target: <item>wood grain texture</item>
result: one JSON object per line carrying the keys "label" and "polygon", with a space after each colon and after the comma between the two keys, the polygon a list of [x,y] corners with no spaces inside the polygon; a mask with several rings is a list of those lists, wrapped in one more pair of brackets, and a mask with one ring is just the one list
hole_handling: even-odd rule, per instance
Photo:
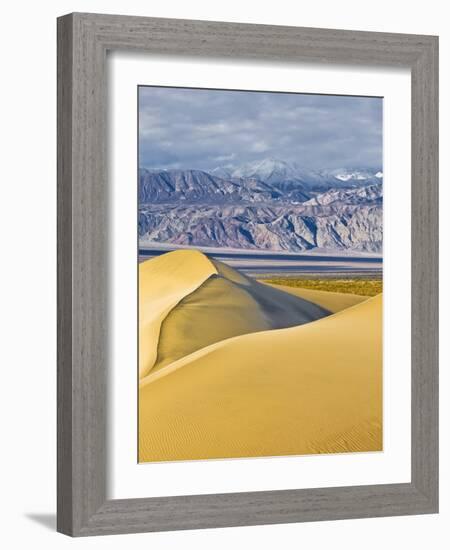
{"label": "wood grain texture", "polygon": [[[75,536],[324,520],[395,515],[433,513],[438,509],[438,388],[437,332],[438,324],[438,227],[437,212],[438,190],[438,37],[305,28],[87,14],[71,14],[58,19],[58,506],[58,531]],[[108,211],[109,195],[106,170],[106,51],[125,49],[156,54],[221,57],[284,62],[317,62],[411,67],[412,77],[412,483],[384,485],[121,500],[107,500],[106,412],[108,356]]]}
{"label": "wood grain texture", "polygon": [[416,488],[428,497],[437,509],[438,505],[438,291],[438,95],[438,43],[436,39],[421,54],[412,67],[412,233],[412,315],[411,319],[412,361],[412,481]]}
{"label": "wood grain texture", "polygon": [[71,435],[72,413],[72,294],[71,289],[72,273],[71,246],[72,234],[71,228],[72,210],[71,176],[72,164],[72,102],[71,98],[72,80],[72,65],[70,52],[72,51],[72,24],[71,17],[58,20],[58,51],[57,66],[58,100],[57,109],[58,113],[57,134],[58,149],[57,162],[57,176],[58,180],[57,191],[58,216],[57,223],[57,277],[58,281],[57,300],[58,321],[57,326],[57,390],[58,394],[57,415],[58,434],[57,457],[57,530],[68,532],[68,526],[72,525],[72,505],[73,497],[72,474],[72,448]]}
{"label": "wood grain texture", "polygon": [[[106,413],[107,329],[108,322],[107,303],[108,285],[107,270],[108,247],[107,234],[108,190],[106,182],[105,108],[106,104],[105,55],[103,47],[77,16],[70,16],[59,21],[58,33],[60,48],[59,64],[63,77],[59,82],[59,120],[58,155],[60,167],[58,185],[60,189],[59,200],[59,316],[61,324],[58,345],[60,352],[58,409],[60,413],[58,425],[60,456],[58,467],[61,479],[58,500],[58,529],[71,533],[79,531],[106,500]],[[64,510],[69,501],[69,511]]]}

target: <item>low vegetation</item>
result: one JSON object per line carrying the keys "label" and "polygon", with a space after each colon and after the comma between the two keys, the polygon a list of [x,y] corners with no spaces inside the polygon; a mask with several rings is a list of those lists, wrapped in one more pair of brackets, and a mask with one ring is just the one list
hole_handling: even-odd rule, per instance
{"label": "low vegetation", "polygon": [[345,293],[367,296],[374,296],[382,292],[382,280],[378,279],[312,279],[288,278],[273,278],[269,279],[264,279],[264,283],[270,283],[280,285],[332,292]]}

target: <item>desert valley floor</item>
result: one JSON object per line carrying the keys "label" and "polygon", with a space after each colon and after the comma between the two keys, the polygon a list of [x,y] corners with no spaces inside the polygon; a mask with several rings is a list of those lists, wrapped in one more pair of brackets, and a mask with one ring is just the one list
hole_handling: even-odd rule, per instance
{"label": "desert valley floor", "polygon": [[269,284],[248,276],[242,271],[195,250],[177,250],[143,260],[139,265],[139,462],[333,453],[382,450],[382,294],[372,297]]}

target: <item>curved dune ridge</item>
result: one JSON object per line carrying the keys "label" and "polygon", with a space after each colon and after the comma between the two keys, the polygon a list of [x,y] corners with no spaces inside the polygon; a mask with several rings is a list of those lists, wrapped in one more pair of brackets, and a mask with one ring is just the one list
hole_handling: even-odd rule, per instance
{"label": "curved dune ridge", "polygon": [[152,372],[209,345],[232,337],[254,332],[297,326],[322,318],[330,314],[329,310],[299,296],[287,293],[280,289],[262,284],[215,260],[209,260],[216,271],[195,290],[183,298],[167,315],[162,322],[159,337],[157,356]]}
{"label": "curved dune ridge", "polygon": [[382,450],[382,300],[381,295],[368,300],[363,297],[261,284],[223,264],[209,259],[199,252],[183,250],[166,254],[140,264],[140,355],[145,352],[140,371],[139,404],[139,462],[161,461]]}
{"label": "curved dune ridge", "polygon": [[159,337],[162,322],[171,310],[187,295],[195,290],[212,275],[217,274],[217,270],[204,254],[193,250],[178,250],[152,259],[139,264],[139,377],[145,376],[153,367],[156,360]]}

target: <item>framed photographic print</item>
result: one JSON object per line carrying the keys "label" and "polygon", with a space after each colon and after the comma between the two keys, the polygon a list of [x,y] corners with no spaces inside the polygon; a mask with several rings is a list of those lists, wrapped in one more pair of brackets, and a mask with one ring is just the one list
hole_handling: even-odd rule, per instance
{"label": "framed photographic print", "polygon": [[307,521],[438,512],[437,398],[437,246],[438,88],[437,37],[71,13],[58,22],[58,531],[74,536]]}

